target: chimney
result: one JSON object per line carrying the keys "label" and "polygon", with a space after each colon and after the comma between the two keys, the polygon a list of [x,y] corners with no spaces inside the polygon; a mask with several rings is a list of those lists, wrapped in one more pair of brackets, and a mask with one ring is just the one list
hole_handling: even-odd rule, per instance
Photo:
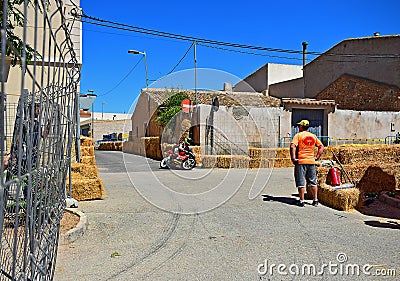
{"label": "chimney", "polygon": [[223,91],[230,92],[232,92],[232,84],[228,82],[224,82]]}
{"label": "chimney", "polygon": [[380,32],[374,32],[374,35],[375,37],[380,36]]}

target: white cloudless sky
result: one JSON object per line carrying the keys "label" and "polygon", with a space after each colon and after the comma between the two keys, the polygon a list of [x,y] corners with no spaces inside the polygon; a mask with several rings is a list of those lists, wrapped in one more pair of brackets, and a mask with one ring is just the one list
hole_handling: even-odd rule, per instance
{"label": "white cloudless sky", "polygon": [[[89,16],[127,25],[199,38],[263,47],[302,51],[302,41],[308,42],[308,51],[323,53],[344,39],[371,36],[377,31],[382,35],[400,34],[400,0],[365,0],[301,1],[294,0],[280,1],[216,1],[131,1],[81,0],[81,6],[84,13]],[[84,23],[82,29],[83,51],[81,85],[82,94],[92,89],[98,96],[94,105],[94,110],[108,112],[127,113],[142,89],[146,87],[144,56],[128,54],[128,50],[133,49],[146,53],[149,80],[149,85],[162,78],[174,68],[190,47],[192,42],[148,35]],[[302,64],[302,54],[294,54],[236,49],[229,51],[197,45],[196,54],[198,68],[206,68],[228,73],[232,77],[243,78],[267,63]],[[173,72],[188,70],[194,67],[193,46]],[[308,55],[308,62],[316,57]],[[250,52],[258,54],[248,54],[239,52]],[[221,81],[220,89],[225,81]]]}

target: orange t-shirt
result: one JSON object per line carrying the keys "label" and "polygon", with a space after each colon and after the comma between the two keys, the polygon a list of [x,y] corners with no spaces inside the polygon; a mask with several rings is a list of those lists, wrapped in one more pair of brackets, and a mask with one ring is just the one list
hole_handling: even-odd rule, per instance
{"label": "orange t-shirt", "polygon": [[313,134],[307,131],[303,131],[295,135],[292,141],[292,143],[296,145],[297,151],[297,155],[298,163],[301,164],[315,164],[314,147],[322,145],[321,141]]}

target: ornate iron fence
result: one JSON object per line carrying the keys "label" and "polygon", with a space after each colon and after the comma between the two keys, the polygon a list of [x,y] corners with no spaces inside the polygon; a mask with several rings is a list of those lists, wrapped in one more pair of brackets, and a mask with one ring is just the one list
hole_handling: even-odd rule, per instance
{"label": "ornate iron fence", "polygon": [[[54,274],[60,225],[60,221],[64,213],[67,181],[71,158],[71,149],[76,129],[78,84],[80,73],[80,65],[72,38],[76,25],[68,14],[71,8],[59,0],[46,1],[40,0],[25,1],[6,0],[2,1],[1,53],[9,55],[17,66],[11,68],[7,81],[2,78],[0,104],[0,231],[0,280],[51,280]],[[6,64],[9,59],[5,56],[1,56],[1,78],[5,77]],[[14,20],[15,14],[19,15],[19,22]]]}

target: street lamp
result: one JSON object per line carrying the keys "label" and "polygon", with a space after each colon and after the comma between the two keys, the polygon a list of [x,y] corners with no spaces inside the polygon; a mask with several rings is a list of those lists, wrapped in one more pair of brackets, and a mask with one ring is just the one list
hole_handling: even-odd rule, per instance
{"label": "street lamp", "polygon": [[[93,100],[92,107],[92,122],[91,129],[92,137],[94,140],[94,102]],[[94,90],[88,90],[88,92],[91,93],[87,95],[96,96],[94,93]]]}
{"label": "street lamp", "polygon": [[144,62],[146,74],[146,90],[148,87],[148,70],[146,58],[146,53],[145,51],[141,52],[136,50],[128,50],[128,53],[131,54],[140,54],[144,56]]}

